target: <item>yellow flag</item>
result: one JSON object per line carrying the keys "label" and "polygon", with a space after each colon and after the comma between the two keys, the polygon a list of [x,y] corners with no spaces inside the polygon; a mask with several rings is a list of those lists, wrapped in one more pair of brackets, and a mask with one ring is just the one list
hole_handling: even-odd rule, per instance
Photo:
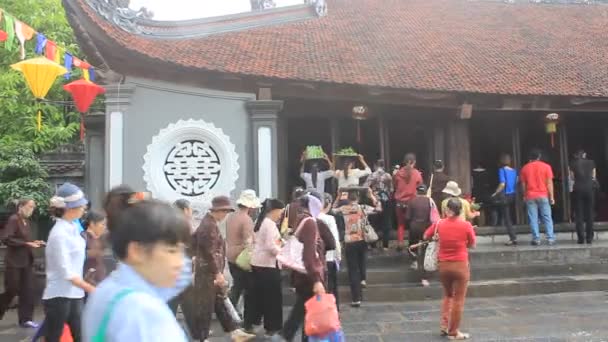
{"label": "yellow flag", "polygon": [[83,73],[83,78],[88,81],[90,81],[90,77],[89,70],[87,69],[82,69]]}

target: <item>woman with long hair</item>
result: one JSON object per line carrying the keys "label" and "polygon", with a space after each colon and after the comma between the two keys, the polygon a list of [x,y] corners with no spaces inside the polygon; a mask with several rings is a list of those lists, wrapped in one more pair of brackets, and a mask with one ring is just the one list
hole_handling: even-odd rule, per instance
{"label": "woman with long hair", "polygon": [[255,240],[252,253],[251,262],[253,276],[250,289],[245,292],[245,329],[251,332],[253,324],[263,319],[265,331],[267,337],[273,336],[281,330],[283,321],[282,305],[281,271],[278,265],[276,257],[280,252],[282,245],[281,235],[277,223],[281,216],[285,207],[284,203],[277,199],[266,199],[262,204],[262,208],[254,227]]}
{"label": "woman with long hair", "polygon": [[512,213],[514,209],[517,183],[517,171],[511,167],[511,157],[508,153],[501,156],[500,162],[501,167],[498,171],[498,175],[499,183],[497,188],[492,197],[499,207],[503,221],[509,236],[509,241],[504,245],[511,246],[517,246],[517,237],[513,227]]}
{"label": "woman with long hair", "polygon": [[443,336],[447,336],[451,340],[462,340],[470,338],[469,334],[464,333],[459,330],[470,274],[468,252],[468,248],[474,248],[476,241],[475,231],[470,223],[460,218],[463,203],[457,198],[447,199],[446,210],[446,218],[428,228],[423,236],[427,240],[432,239],[437,229],[439,244],[438,258],[439,264],[439,276],[444,292],[441,314],[440,331]]}
{"label": "woman with long hair", "polygon": [[56,221],[50,232],[45,252],[46,256],[46,286],[42,297],[45,312],[44,333],[47,342],[58,342],[67,323],[76,342],[81,341],[81,315],[85,293],[92,293],[96,287],[82,278],[86,254],[85,255],[86,243],[82,236],[79,228],[74,222],[83,216],[87,202],[82,191],[75,185],[65,182],[57,191],[55,195],[51,200],[51,205]]}
{"label": "woman with long hair", "polygon": [[342,164],[342,168],[336,172],[336,176],[338,179],[338,188],[340,189],[354,186],[358,186],[360,182],[360,178],[371,175],[371,170],[365,160],[363,156],[359,154],[356,158],[363,167],[363,169],[355,168],[355,161],[351,159],[345,159]]}
{"label": "woman with long hair", "polygon": [[402,166],[393,177],[394,187],[395,190],[394,195],[398,228],[397,234],[399,246],[398,245],[398,250],[402,250],[404,243],[404,238],[406,227],[406,215],[409,201],[416,196],[416,188],[423,183],[421,173],[415,168],[416,164],[416,156],[412,153],[406,153]]}

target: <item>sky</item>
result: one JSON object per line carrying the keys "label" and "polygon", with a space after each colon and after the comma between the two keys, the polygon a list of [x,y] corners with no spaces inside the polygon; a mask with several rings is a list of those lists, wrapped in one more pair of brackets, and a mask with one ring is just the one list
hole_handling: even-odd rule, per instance
{"label": "sky", "polygon": [[[151,0],[131,0],[130,7],[134,9],[138,9],[143,6],[154,12],[154,20],[182,20],[204,18],[250,11],[250,0]],[[274,0],[278,7],[304,3],[303,0]]]}

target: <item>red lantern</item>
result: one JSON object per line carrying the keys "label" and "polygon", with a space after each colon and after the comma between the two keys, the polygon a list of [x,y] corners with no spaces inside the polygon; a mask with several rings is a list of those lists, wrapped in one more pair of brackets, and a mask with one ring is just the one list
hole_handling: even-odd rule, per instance
{"label": "red lantern", "polygon": [[64,89],[68,92],[72,94],[77,110],[81,113],[80,138],[83,140],[85,131],[84,122],[84,115],[89,109],[91,105],[94,101],[97,95],[105,93],[105,88],[102,87],[90,81],[83,79],[81,79],[64,85]]}

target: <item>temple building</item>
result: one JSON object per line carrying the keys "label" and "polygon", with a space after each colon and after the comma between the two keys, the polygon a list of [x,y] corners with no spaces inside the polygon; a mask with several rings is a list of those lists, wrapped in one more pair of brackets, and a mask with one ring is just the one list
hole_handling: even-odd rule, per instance
{"label": "temple building", "polygon": [[[605,37],[608,20],[608,6],[600,1],[554,0],[550,1],[516,0],[345,0],[305,1],[300,5],[272,8],[246,13],[186,21],[154,21],[147,10],[132,11],[124,1],[92,0],[63,0],[70,22],[90,63],[97,66],[107,91],[105,113],[87,116],[86,188],[96,202],[109,187],[124,183],[163,199],[189,198],[202,209],[213,194],[236,194],[246,188],[255,188],[261,195],[285,198],[299,181],[299,156],[306,145],[321,145],[329,154],[343,147],[354,147],[370,161],[381,158],[395,166],[408,151],[418,155],[418,167],[428,176],[433,159],[441,159],[466,193],[472,192],[472,171],[481,167],[496,179],[499,155],[509,153],[520,168],[531,148],[540,147],[554,171],[557,202],[554,213],[557,222],[569,222],[571,201],[568,195],[568,164],[573,152],[583,147],[596,162],[600,184],[608,184],[608,41]],[[365,106],[367,115],[353,119],[353,107]],[[606,207],[597,219],[608,220]],[[599,209],[608,205],[602,195]]]}

